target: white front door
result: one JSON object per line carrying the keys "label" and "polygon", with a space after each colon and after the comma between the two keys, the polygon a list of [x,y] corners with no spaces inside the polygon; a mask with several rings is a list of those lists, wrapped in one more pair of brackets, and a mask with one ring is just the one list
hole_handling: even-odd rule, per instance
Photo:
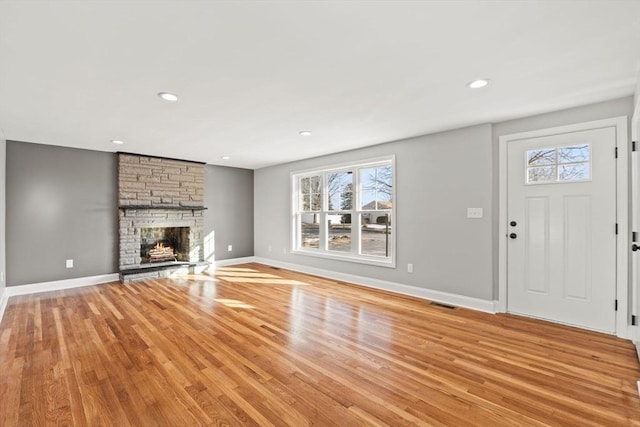
{"label": "white front door", "polygon": [[616,298],[616,127],[603,128],[509,141],[507,148],[507,236],[507,310],[511,312],[610,333],[616,330],[615,302]]}

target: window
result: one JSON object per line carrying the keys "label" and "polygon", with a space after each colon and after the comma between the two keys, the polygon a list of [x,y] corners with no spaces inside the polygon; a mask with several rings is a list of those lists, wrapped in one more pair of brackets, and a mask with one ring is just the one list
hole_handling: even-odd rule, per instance
{"label": "window", "polygon": [[527,175],[526,180],[527,184],[555,183],[562,182],[587,181],[591,178],[591,169],[590,146],[586,144],[570,146],[532,150],[527,151],[526,155],[527,169],[526,167]]}
{"label": "window", "polygon": [[293,201],[292,227],[293,231],[293,251],[297,253],[394,267],[395,238],[394,203],[394,161],[392,157],[364,162],[342,165],[324,169],[292,173]]}

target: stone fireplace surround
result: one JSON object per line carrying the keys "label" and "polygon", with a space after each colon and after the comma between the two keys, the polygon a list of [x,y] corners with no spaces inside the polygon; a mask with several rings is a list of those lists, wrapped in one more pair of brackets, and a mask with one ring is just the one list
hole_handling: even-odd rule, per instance
{"label": "stone fireplace surround", "polygon": [[[118,153],[119,252],[120,282],[127,283],[133,281],[166,277],[182,274],[188,274],[205,267],[203,250],[204,244],[204,164],[187,161],[126,153]],[[189,227],[188,261],[154,263],[142,263],[141,250],[141,229],[157,227]]]}

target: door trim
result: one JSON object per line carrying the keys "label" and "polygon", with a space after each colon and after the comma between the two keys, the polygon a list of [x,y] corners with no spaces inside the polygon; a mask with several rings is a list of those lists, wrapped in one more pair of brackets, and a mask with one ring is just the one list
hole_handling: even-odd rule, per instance
{"label": "door trim", "polygon": [[628,223],[629,219],[628,168],[628,139],[627,120],[625,116],[611,118],[525,132],[500,136],[498,148],[499,174],[498,252],[498,299],[496,303],[496,312],[507,312],[507,220],[507,187],[508,183],[507,170],[507,144],[518,140],[611,127],[616,128],[616,147],[618,147],[618,160],[616,166],[616,176],[617,221],[619,228],[617,241],[616,274],[616,293],[618,301],[618,310],[616,314],[616,335],[623,338],[629,338],[628,312],[629,270]]}
{"label": "door trim", "polygon": [[[637,315],[640,308],[640,287],[638,282],[640,275],[640,271],[633,272],[634,268],[640,264],[640,260],[636,259],[634,264],[633,258],[639,255],[631,255],[631,263],[630,268],[632,272],[630,285],[630,296],[632,299],[629,305],[631,308],[631,315]],[[634,111],[631,121],[631,141],[639,142],[640,138],[640,80],[639,80]],[[634,193],[631,200],[635,200],[635,205],[631,210],[632,216],[631,221],[632,231],[638,231],[640,213],[638,209],[640,194],[640,190],[633,185],[630,190]],[[634,184],[640,184],[640,178],[638,177],[640,165],[640,161],[638,151],[631,153],[631,179]],[[629,325],[629,338],[635,342],[639,358],[640,360],[640,326],[635,326]],[[640,393],[640,380],[638,383]]]}

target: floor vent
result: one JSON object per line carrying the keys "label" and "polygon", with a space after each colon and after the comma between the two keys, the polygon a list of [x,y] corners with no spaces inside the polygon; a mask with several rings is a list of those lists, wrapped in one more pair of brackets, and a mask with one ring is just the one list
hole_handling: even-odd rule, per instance
{"label": "floor vent", "polygon": [[272,266],[270,266],[270,269],[279,270],[281,270],[281,268]]}
{"label": "floor vent", "polygon": [[453,310],[457,309],[457,307],[450,305],[433,301],[429,303],[429,304],[436,307],[443,308],[451,310]]}

